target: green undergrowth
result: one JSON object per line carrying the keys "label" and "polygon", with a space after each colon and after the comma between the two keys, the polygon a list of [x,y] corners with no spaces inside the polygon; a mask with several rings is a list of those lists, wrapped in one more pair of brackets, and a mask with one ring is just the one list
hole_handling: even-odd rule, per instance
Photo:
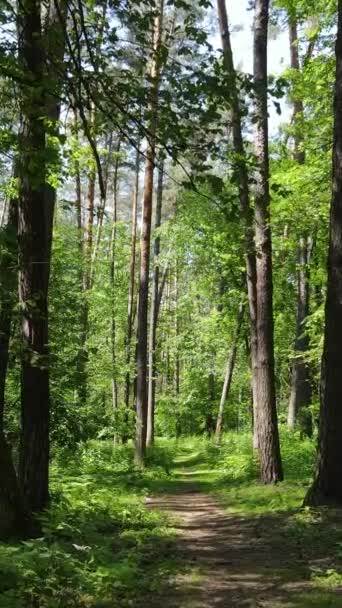
{"label": "green undergrowth", "polygon": [[178,558],[176,533],[164,512],[147,508],[145,498],[149,495],[185,493],[194,487],[216,496],[222,507],[235,517],[247,517],[255,520],[255,530],[275,552],[284,551],[289,555],[289,573],[303,572],[303,581],[310,582],[310,589],[299,592],[286,608],[334,608],[342,604],[336,593],[342,586],[342,515],[337,511],[302,508],[302,502],[312,476],[315,457],[314,441],[301,439],[298,434],[282,430],[281,437],[285,481],[275,486],[265,486],[259,481],[258,462],[252,449],[250,433],[226,433],[219,445],[203,437],[187,437],[179,439],[159,439],[147,457],[147,466],[143,472],[134,467],[132,446],[114,446],[112,441],[92,441],[73,452],[60,452],[55,455],[51,472],[51,506],[43,518],[41,538],[19,543],[0,544],[0,608],[123,608],[145,606],[149,597],[162,602],[164,585],[167,592],[170,577],[179,571],[186,572],[188,566]]}
{"label": "green undergrowth", "polygon": [[172,460],[172,450],[158,445],[148,456],[149,467],[143,473],[134,469],[132,447],[126,446],[113,447],[112,442],[91,442],[74,454],[61,453],[56,456],[52,469],[52,504],[42,520],[43,533],[41,538],[14,544],[0,544],[0,608],[105,608],[139,606],[139,598],[160,588],[160,580],[166,580],[175,567],[174,548],[175,533],[163,513],[145,508],[144,501],[151,482],[168,478]]}

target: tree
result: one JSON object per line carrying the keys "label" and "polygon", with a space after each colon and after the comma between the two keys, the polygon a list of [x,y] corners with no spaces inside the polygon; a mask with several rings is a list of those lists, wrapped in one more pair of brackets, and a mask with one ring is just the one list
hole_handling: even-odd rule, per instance
{"label": "tree", "polygon": [[258,448],[259,444],[258,436],[257,371],[257,309],[256,286],[256,261],[254,240],[253,215],[250,202],[249,179],[245,148],[243,140],[241,112],[236,73],[234,66],[233,55],[231,45],[228,18],[225,0],[218,0],[217,4],[224,61],[224,66],[230,85],[230,106],[236,170],[238,178],[239,197],[241,213],[244,229],[247,289],[248,297],[250,325],[250,344],[252,375],[253,407],[253,444],[254,448]]}
{"label": "tree", "polygon": [[266,483],[274,483],[282,480],[283,476],[279,440],[277,420],[274,366],[273,319],[272,249],[269,204],[270,206],[269,179],[268,120],[267,93],[267,50],[269,7],[269,0],[256,0],[254,22],[254,85],[255,107],[255,152],[257,165],[255,175],[255,223],[256,267],[257,333],[257,400],[258,408],[257,419],[261,467],[261,478]]}
{"label": "tree", "polygon": [[318,447],[318,459],[315,480],[306,497],[305,503],[311,505],[342,504],[342,443],[341,439],[342,431],[342,411],[340,406],[342,399],[341,359],[342,337],[342,0],[338,1],[338,26],[335,52],[336,56],[336,66],[334,112],[333,172],[332,185],[332,195],[330,215],[330,235],[327,267],[328,271],[325,316],[324,349],[322,363],[320,415],[320,423]]}
{"label": "tree", "polygon": [[19,291],[19,297],[22,314],[22,385],[21,389],[22,423],[19,472],[21,485],[28,504],[33,511],[42,510],[48,503],[49,439],[50,405],[48,344],[48,293],[55,193],[47,179],[47,119],[53,122],[54,130],[59,117],[60,67],[64,53],[64,31],[63,24],[64,4],[53,3],[48,12],[46,33],[43,29],[40,3],[36,0],[28,0],[18,5],[17,17],[19,50],[19,63],[25,77],[20,88],[20,102],[21,120],[19,138],[18,169],[19,182],[18,207]]}
{"label": "tree", "polygon": [[215,437],[216,441],[219,441],[221,437],[223,428],[224,411],[224,407],[229,395],[230,388],[233,376],[239,338],[244,312],[244,307],[242,303],[239,307],[235,331],[233,337],[231,349],[227,365],[223,387],[216,424]]}
{"label": "tree", "polygon": [[160,0],[153,30],[152,55],[150,76],[151,86],[149,105],[150,122],[148,132],[148,143],[146,153],[143,202],[143,210],[140,251],[139,295],[137,323],[137,387],[136,410],[137,414],[136,431],[136,442],[135,459],[137,464],[143,466],[146,444],[148,398],[147,389],[148,367],[147,363],[148,351],[148,304],[151,232],[153,190],[154,169],[156,157],[156,145],[158,102],[158,97],[161,61],[160,53],[162,40],[164,1]]}
{"label": "tree", "polygon": [[[288,413],[288,427],[294,428],[298,416],[301,429],[305,435],[312,435],[312,423],[311,416],[307,409],[311,402],[312,391],[310,367],[306,359],[309,348],[309,340],[305,325],[309,314],[310,286],[310,266],[313,241],[311,235],[305,234],[299,238],[298,255],[297,288],[297,310],[295,352],[292,368],[291,390]],[[304,118],[304,105],[298,95],[294,94],[293,105],[294,149],[294,160],[300,165],[305,164],[305,151],[301,125]],[[289,34],[291,65],[291,69],[299,74],[300,68],[298,30],[296,16],[289,13]]]}
{"label": "tree", "polygon": [[[160,299],[159,292],[160,288],[159,281],[160,270],[158,257],[160,252],[160,236],[157,234],[154,241],[154,266],[151,303],[151,310],[149,334],[149,363],[148,386],[148,408],[147,431],[147,446],[153,445],[154,439],[155,413],[156,384],[156,380],[155,376],[156,372],[156,343],[158,319],[160,304]],[[163,159],[159,168],[156,201],[155,228],[157,231],[161,225],[162,206],[163,194],[163,179],[164,175],[163,164]]]}

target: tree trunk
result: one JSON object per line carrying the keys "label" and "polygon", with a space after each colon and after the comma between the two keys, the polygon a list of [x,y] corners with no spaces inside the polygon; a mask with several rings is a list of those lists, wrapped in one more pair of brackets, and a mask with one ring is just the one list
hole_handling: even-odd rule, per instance
{"label": "tree trunk", "polygon": [[133,194],[132,215],[131,251],[130,260],[129,288],[128,299],[127,322],[127,331],[125,343],[126,351],[126,362],[127,368],[125,382],[125,404],[128,414],[130,397],[131,377],[130,370],[133,326],[135,290],[136,260],[137,238],[137,225],[138,211],[139,189],[140,161],[139,144],[138,142],[135,165],[135,181]]}
{"label": "tree trunk", "polygon": [[257,378],[257,310],[256,287],[256,262],[253,223],[253,214],[250,203],[248,173],[245,150],[243,141],[240,102],[231,44],[228,19],[225,0],[217,0],[218,12],[225,69],[229,78],[230,92],[230,104],[234,151],[236,156],[235,163],[238,180],[240,207],[244,230],[247,288],[249,309],[250,327],[250,335],[251,341],[250,345],[252,376],[254,424],[253,443],[254,448],[258,448],[258,443],[257,421],[258,417],[257,390],[256,384]]}
{"label": "tree trunk", "polygon": [[51,238],[47,233],[47,226],[50,222],[50,210],[46,207],[45,130],[43,117],[46,113],[46,101],[43,88],[44,76],[44,63],[40,8],[40,3],[36,0],[24,0],[18,7],[19,62],[33,84],[29,87],[21,85],[21,120],[19,140],[18,172],[19,176],[18,237],[19,261],[19,297],[22,316],[22,383],[21,388],[22,426],[20,456],[20,481],[26,499],[32,510],[39,511],[48,504],[49,437],[50,402],[49,389],[48,344],[48,254]]}
{"label": "tree trunk", "polygon": [[[152,291],[151,306],[151,312],[149,334],[149,365],[148,388],[148,408],[147,431],[147,446],[151,446],[154,441],[155,403],[156,383],[156,338],[159,308],[159,276],[160,270],[158,261],[158,257],[160,252],[160,236],[156,235],[154,243],[154,267]],[[157,231],[161,224],[162,205],[163,193],[163,160],[158,173],[157,199],[156,204],[155,228]]]}
{"label": "tree trunk", "polygon": [[156,140],[159,84],[160,76],[160,61],[159,52],[161,45],[164,1],[160,0],[160,4],[154,26],[152,47],[153,55],[150,74],[151,88],[149,107],[151,117],[148,131],[149,135],[146,154],[143,205],[143,214],[140,251],[139,298],[137,324],[137,371],[136,426],[135,463],[143,467],[146,449],[147,417],[148,398],[147,389],[147,373],[148,369],[147,360],[148,309],[149,270],[150,266],[150,248],[154,170],[156,151]]}
{"label": "tree trunk", "polygon": [[312,240],[302,237],[299,243],[299,255],[297,276],[298,284],[297,317],[295,352],[296,357],[293,363],[292,372],[291,392],[288,413],[288,424],[289,428],[294,428],[298,417],[299,419],[300,427],[303,433],[308,436],[312,436],[312,420],[310,412],[307,409],[311,402],[312,393],[310,367],[305,358],[309,348],[309,339],[306,333],[305,323],[309,313],[310,275],[309,271],[310,257],[312,246]]}
{"label": "tree trunk", "polygon": [[209,438],[215,430],[215,420],[213,414],[213,407],[215,400],[215,373],[212,371],[210,371],[208,377],[208,403],[205,421],[205,431]]}
{"label": "tree trunk", "polygon": [[[308,236],[304,236],[299,239],[298,254],[297,287],[297,315],[295,349],[295,355],[292,367],[291,389],[288,412],[288,428],[294,428],[298,417],[303,434],[312,436],[312,422],[311,415],[307,408],[311,404],[312,393],[310,367],[305,357],[309,349],[309,339],[306,333],[305,323],[309,314],[310,272],[309,268],[312,246],[312,241]],[[294,160],[300,165],[305,164],[305,153],[300,122],[305,114],[302,100],[295,97],[293,101],[293,121],[295,130],[294,141]],[[300,71],[300,64],[298,48],[298,36],[296,19],[289,17],[289,34],[291,65],[292,70]]]}
{"label": "tree trunk", "polygon": [[216,442],[220,440],[222,434],[224,411],[224,406],[228,398],[232,381],[236,358],[238,344],[244,313],[244,308],[243,304],[240,304],[235,331],[234,333],[231,350],[228,361],[224,381],[216,424],[215,438]]}
{"label": "tree trunk", "polygon": [[[110,279],[112,303],[111,320],[111,346],[112,368],[112,408],[114,413],[117,409],[118,405],[118,389],[116,365],[116,320],[115,316],[116,310],[115,285],[116,273],[116,248],[117,226],[118,193],[118,181],[119,159],[118,154],[115,160],[113,183],[113,219],[110,248]],[[117,153],[119,153],[121,141],[119,143],[117,149]]]}
{"label": "tree trunk", "polygon": [[[85,405],[87,398],[87,364],[88,356],[86,344],[87,344],[89,312],[89,303],[88,299],[91,286],[91,275],[93,242],[94,217],[95,209],[95,195],[96,173],[93,167],[89,172],[87,199],[86,221],[86,225],[83,246],[83,259],[84,265],[82,285],[82,298],[80,310],[80,330],[79,347],[76,362],[76,376],[77,380],[76,384],[77,402],[79,406]],[[94,123],[94,116],[92,116],[92,123]]]}
{"label": "tree trunk", "polygon": [[267,51],[269,0],[256,0],[255,5],[254,32],[254,46],[255,126],[255,152],[257,161],[255,195],[255,212],[257,292],[257,379],[258,428],[261,468],[261,478],[264,483],[275,483],[283,478],[277,420],[274,363],[273,324],[272,244],[271,239],[270,216],[268,132],[267,79]]}
{"label": "tree trunk", "polygon": [[338,26],[336,46],[336,73],[334,115],[333,175],[332,188],[332,198],[330,214],[330,236],[328,260],[327,299],[326,300],[324,348],[322,364],[320,420],[317,469],[314,483],[306,498],[306,504],[313,505],[327,505],[342,504],[342,380],[341,370],[342,350],[342,0],[338,1]]}
{"label": "tree trunk", "polygon": [[35,534],[38,530],[38,526],[34,526],[31,517],[24,507],[24,500],[19,487],[9,448],[1,431],[0,433],[0,529],[0,540],[5,541],[13,537],[22,538]]}

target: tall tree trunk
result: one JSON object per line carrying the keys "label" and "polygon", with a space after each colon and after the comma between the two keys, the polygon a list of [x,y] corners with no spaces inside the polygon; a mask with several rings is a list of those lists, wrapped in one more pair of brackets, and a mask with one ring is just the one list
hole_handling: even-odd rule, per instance
{"label": "tall tree trunk", "polygon": [[255,151],[257,162],[255,194],[255,212],[257,292],[257,378],[258,428],[261,468],[261,478],[264,483],[274,483],[283,479],[277,419],[275,385],[273,330],[273,295],[272,272],[272,249],[270,219],[268,128],[267,86],[267,51],[269,4],[269,0],[256,0],[255,5],[254,32],[254,71],[255,117],[256,121],[255,130]]}
{"label": "tall tree trunk", "polygon": [[[158,259],[160,251],[160,236],[156,235],[154,242],[154,267],[151,304],[151,312],[149,334],[149,364],[148,387],[148,408],[147,431],[147,446],[151,446],[154,442],[155,410],[156,378],[156,339],[159,309],[159,275],[160,271]],[[163,175],[164,177],[163,160],[161,163],[158,174],[158,180],[156,206],[155,227],[156,231],[161,225],[162,206],[163,194]]]}
{"label": "tall tree trunk", "polygon": [[225,69],[229,78],[230,90],[230,104],[234,151],[236,156],[235,163],[238,180],[240,207],[244,230],[244,236],[246,267],[247,291],[248,295],[251,344],[250,342],[252,377],[254,425],[253,438],[253,445],[256,450],[259,444],[258,437],[258,409],[257,398],[258,394],[256,385],[257,377],[257,308],[256,285],[256,263],[253,222],[253,214],[250,203],[249,181],[245,150],[243,140],[240,102],[231,44],[228,18],[225,0],[217,0],[219,22]]}
{"label": "tall tree trunk", "polygon": [[48,503],[49,432],[50,406],[48,352],[48,273],[45,266],[50,262],[47,256],[52,236],[47,234],[47,226],[50,222],[50,210],[46,207],[45,129],[42,117],[46,114],[46,102],[44,92],[44,63],[40,8],[39,0],[25,0],[18,5],[19,62],[31,82],[32,86],[21,85],[21,122],[19,138],[19,156],[18,161],[19,183],[18,232],[19,264],[19,296],[22,315],[22,383],[21,388],[22,426],[20,456],[20,480],[25,497],[33,511],[38,511],[44,508]]}
{"label": "tall tree trunk", "polygon": [[[298,249],[297,292],[297,314],[295,348],[295,355],[292,366],[291,389],[288,412],[288,428],[294,428],[298,417],[301,429],[304,435],[312,436],[312,422],[311,415],[307,408],[311,404],[312,393],[310,367],[306,359],[306,355],[309,349],[309,341],[305,325],[309,312],[310,278],[310,260],[313,240],[305,235],[300,238]],[[294,139],[294,160],[300,165],[305,164],[305,153],[301,125],[304,114],[304,108],[302,100],[295,97],[293,101],[293,120],[295,132]],[[289,16],[289,33],[291,68],[296,71],[300,72],[300,64],[298,46],[298,35],[296,18]]]}
{"label": "tall tree trunk", "polygon": [[[78,405],[84,405],[87,400],[87,364],[88,356],[86,344],[87,345],[89,313],[89,301],[88,301],[92,278],[91,274],[92,260],[95,205],[96,172],[94,166],[90,171],[89,175],[87,197],[86,224],[83,246],[83,257],[84,267],[82,281],[82,299],[80,313],[80,330],[79,347],[76,362],[76,372],[77,384],[76,388]],[[94,124],[95,118],[93,113],[91,117],[92,124]]]}
{"label": "tall tree trunk", "polygon": [[147,360],[148,316],[148,302],[149,280],[151,227],[154,171],[156,152],[156,141],[159,85],[160,75],[160,52],[162,37],[162,32],[164,0],[160,0],[157,17],[154,24],[152,49],[153,53],[150,75],[151,89],[149,105],[150,115],[149,135],[146,153],[143,207],[143,214],[140,251],[139,298],[137,324],[137,369],[136,428],[135,461],[141,467],[144,463],[146,446],[148,395],[147,390],[147,375],[148,369]]}
{"label": "tall tree trunk", "polygon": [[125,342],[126,354],[126,362],[127,368],[125,380],[125,405],[128,413],[129,407],[131,380],[130,368],[131,358],[132,339],[133,331],[135,290],[136,266],[137,232],[138,205],[139,193],[140,159],[139,144],[138,142],[135,165],[135,180],[132,204],[132,222],[131,245],[129,284],[127,320],[127,330]]}
{"label": "tall tree trunk", "polygon": [[[117,154],[114,167],[113,186],[113,221],[110,248],[110,279],[112,303],[111,320],[111,345],[112,367],[112,404],[113,412],[117,411],[118,403],[118,389],[116,365],[116,320],[115,316],[116,310],[115,285],[116,271],[117,220],[118,200],[118,181],[119,159],[118,154]],[[117,149],[117,153],[119,154],[120,144],[119,142]]]}
{"label": "tall tree trunk", "polygon": [[243,304],[240,304],[237,319],[236,326],[233,338],[232,345],[227,365],[225,376],[216,424],[215,438],[216,442],[220,440],[222,434],[224,413],[224,407],[229,395],[231,385],[232,381],[236,358],[238,344],[244,313],[244,308]]}
{"label": "tall tree trunk", "polygon": [[342,0],[338,0],[338,26],[336,46],[336,72],[334,114],[333,174],[332,187],[332,198],[330,214],[330,236],[328,260],[327,296],[326,300],[324,348],[322,364],[320,419],[317,471],[313,485],[306,498],[306,504],[314,505],[331,504],[342,504],[342,376],[341,371],[342,349]]}

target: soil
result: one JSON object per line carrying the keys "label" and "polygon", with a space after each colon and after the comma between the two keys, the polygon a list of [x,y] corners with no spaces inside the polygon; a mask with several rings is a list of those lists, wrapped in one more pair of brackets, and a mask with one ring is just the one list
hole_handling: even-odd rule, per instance
{"label": "soil", "polygon": [[223,510],[212,496],[202,493],[201,488],[187,478],[181,481],[180,490],[175,495],[163,495],[149,499],[149,507],[169,512],[178,533],[177,557],[184,566],[181,573],[176,576],[161,593],[149,598],[148,606],[167,608],[304,608],[308,607],[319,608],[342,606],[342,595],[337,599],[338,592],[334,592],[332,600],[329,592],[325,603],[316,602],[310,578],[314,566],[329,566],[329,557],[312,546],[307,552],[296,539],[288,537],[285,527],[287,514],[259,517],[243,517],[230,514]]}

